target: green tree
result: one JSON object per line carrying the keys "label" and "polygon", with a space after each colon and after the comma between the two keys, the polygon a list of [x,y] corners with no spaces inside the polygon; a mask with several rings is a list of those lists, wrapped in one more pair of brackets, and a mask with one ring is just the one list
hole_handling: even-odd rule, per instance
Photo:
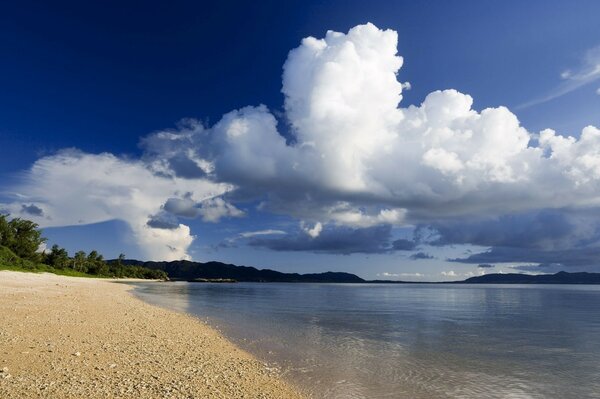
{"label": "green tree", "polygon": [[139,266],[125,265],[125,254],[120,254],[117,260],[110,263],[106,262],[101,254],[94,250],[87,255],[84,251],[78,251],[71,259],[66,249],[53,245],[51,249],[41,254],[37,252],[43,242],[47,241],[41,235],[37,224],[31,221],[19,218],[8,220],[8,216],[0,214],[0,261],[5,264],[23,266],[33,270],[39,267],[38,262],[42,262],[48,266],[42,269],[65,269],[69,268],[81,272],[99,276],[149,278],[168,279],[167,274],[160,270],[154,270]]}
{"label": "green tree", "polygon": [[12,230],[7,219],[7,216],[0,214],[0,245],[7,247],[11,244],[14,238],[14,235]]}
{"label": "green tree", "polygon": [[46,256],[45,263],[51,266],[59,269],[63,269],[69,267],[69,259],[68,252],[64,249],[55,244],[52,247],[50,251]]}
{"label": "green tree", "polygon": [[83,272],[87,272],[88,267],[87,266],[87,260],[86,253],[83,251],[78,251],[74,256],[72,261],[73,269],[77,271]]}
{"label": "green tree", "polygon": [[96,250],[92,250],[88,255],[88,257],[87,257],[89,262],[92,263],[96,262],[98,259],[98,257],[101,257]]}
{"label": "green tree", "polygon": [[37,224],[31,221],[19,218],[15,218],[9,221],[5,215],[0,215],[0,245],[4,246],[12,250],[19,258],[35,261],[39,261],[41,256],[38,252],[39,247],[47,240],[42,237]]}

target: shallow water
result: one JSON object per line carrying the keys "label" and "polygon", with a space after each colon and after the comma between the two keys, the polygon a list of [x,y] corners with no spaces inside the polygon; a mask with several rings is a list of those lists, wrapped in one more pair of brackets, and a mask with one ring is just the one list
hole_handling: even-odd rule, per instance
{"label": "shallow water", "polygon": [[206,318],[226,336],[261,359],[279,366],[286,377],[321,398],[600,398],[600,286],[532,285],[385,285],[257,283],[213,284],[178,283],[136,283],[136,293],[145,301]]}

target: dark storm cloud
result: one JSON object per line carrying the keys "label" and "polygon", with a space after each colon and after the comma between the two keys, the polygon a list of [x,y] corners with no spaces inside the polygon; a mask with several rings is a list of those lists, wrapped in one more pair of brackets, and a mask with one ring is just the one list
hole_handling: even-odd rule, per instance
{"label": "dark storm cloud", "polygon": [[43,216],[44,214],[43,210],[37,206],[33,204],[28,205],[24,204],[23,204],[21,208],[21,213],[22,213],[34,216]]}
{"label": "dark storm cloud", "polygon": [[594,268],[600,272],[600,248],[596,247],[559,250],[536,250],[520,248],[500,247],[495,247],[488,251],[471,255],[464,258],[448,259],[449,261],[454,262],[473,264],[512,263],[528,263],[544,265],[562,265],[563,268],[576,269],[587,269]]}
{"label": "dark storm cloud", "polygon": [[427,253],[423,252],[418,252],[408,257],[412,260],[419,260],[430,259],[434,259],[435,257]]}
{"label": "dark storm cloud", "polygon": [[169,198],[163,206],[164,211],[168,212],[174,215],[183,217],[192,218],[197,217],[200,213],[200,211],[197,203],[191,199],[191,195],[187,195],[182,198]]}
{"label": "dark storm cloud", "polygon": [[490,264],[479,264],[478,267],[481,268],[494,268],[494,265]]}
{"label": "dark storm cloud", "polygon": [[568,213],[560,210],[545,210],[537,212],[502,216],[497,218],[472,221],[454,221],[442,223],[436,223],[426,227],[435,230],[439,236],[428,244],[442,246],[456,244],[468,244],[495,247],[536,248],[550,242],[557,243],[567,240],[571,240],[579,225]]}
{"label": "dark storm cloud", "polygon": [[256,247],[266,248],[277,251],[305,251],[319,253],[342,254],[346,255],[354,253],[383,253],[390,252],[393,248],[391,242],[391,226],[385,225],[366,228],[325,228],[318,237],[312,238],[303,232],[299,232],[297,235],[278,238],[253,238],[248,241],[248,245]]}
{"label": "dark storm cloud", "polygon": [[417,229],[426,231],[433,230],[436,234],[427,242],[431,245],[441,246],[457,244],[469,244],[490,248],[482,252],[467,254],[462,257],[448,260],[452,262],[475,264],[484,268],[500,263],[521,263],[525,265],[513,267],[517,270],[523,271],[544,272],[544,266],[549,270],[593,270],[600,271],[600,219],[588,211],[584,212],[565,209],[557,209],[511,215],[475,221],[458,221],[431,224],[431,226],[422,226]]}
{"label": "dark storm cloud", "polygon": [[392,246],[394,250],[403,251],[409,251],[413,250],[417,247],[417,243],[413,241],[405,239],[398,239],[398,240],[393,241]]}
{"label": "dark storm cloud", "polygon": [[183,154],[179,154],[169,160],[169,166],[176,176],[189,179],[202,178],[206,176],[206,173],[199,167],[197,163]]}
{"label": "dark storm cloud", "polygon": [[151,228],[171,230],[178,229],[179,225],[178,221],[174,218],[170,217],[166,215],[158,214],[160,215],[155,215],[150,217],[146,224]]}

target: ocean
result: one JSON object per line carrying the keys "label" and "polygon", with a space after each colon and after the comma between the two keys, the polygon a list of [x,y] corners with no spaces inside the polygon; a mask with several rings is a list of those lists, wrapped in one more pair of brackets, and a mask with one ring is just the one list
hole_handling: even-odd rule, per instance
{"label": "ocean", "polygon": [[165,283],[135,283],[135,293],[145,301],[171,309],[196,315],[218,329],[231,340],[271,366],[280,368],[283,377],[319,398],[600,398],[600,286],[572,285],[330,284],[257,283],[219,284],[169,282]]}

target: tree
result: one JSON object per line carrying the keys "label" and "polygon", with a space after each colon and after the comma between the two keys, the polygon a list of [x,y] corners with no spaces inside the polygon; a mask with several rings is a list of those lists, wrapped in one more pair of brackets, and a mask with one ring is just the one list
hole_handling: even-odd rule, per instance
{"label": "tree", "polygon": [[7,219],[7,216],[0,214],[0,245],[7,247],[13,242],[14,235]]}
{"label": "tree", "polygon": [[107,273],[108,268],[104,260],[103,256],[96,251],[97,250],[92,250],[88,255],[86,264],[87,268],[87,272],[91,274],[102,275]]}
{"label": "tree", "polygon": [[92,250],[88,255],[88,261],[92,263],[96,262],[97,261],[99,256],[101,257],[96,250]]}
{"label": "tree", "polygon": [[69,259],[68,252],[64,249],[55,244],[52,247],[50,253],[46,255],[45,263],[53,267],[61,269],[68,267],[69,263]]}
{"label": "tree", "polygon": [[[88,255],[83,251],[78,251],[73,258],[69,257],[67,250],[54,244],[49,252],[38,253],[40,246],[47,240],[42,237],[37,224],[31,221],[19,218],[8,220],[8,216],[0,214],[0,261],[10,265],[25,266],[33,270],[38,269],[47,270],[72,268],[74,270],[98,276],[149,278],[168,279],[166,273],[159,270],[153,270],[139,266],[125,265],[125,255],[121,253],[116,261],[110,263],[104,262],[104,257],[93,249]],[[37,262],[41,262],[46,265],[42,267]]]}
{"label": "tree", "polygon": [[86,272],[88,268],[87,267],[86,263],[87,263],[86,253],[83,251],[78,251],[74,256],[72,261],[73,267],[74,270],[82,272]]}
{"label": "tree", "polygon": [[4,246],[12,250],[18,256],[23,259],[39,261],[41,255],[37,252],[41,245],[47,240],[42,237],[37,224],[31,221],[19,218],[15,218],[9,221],[5,215],[0,215],[0,245]]}

